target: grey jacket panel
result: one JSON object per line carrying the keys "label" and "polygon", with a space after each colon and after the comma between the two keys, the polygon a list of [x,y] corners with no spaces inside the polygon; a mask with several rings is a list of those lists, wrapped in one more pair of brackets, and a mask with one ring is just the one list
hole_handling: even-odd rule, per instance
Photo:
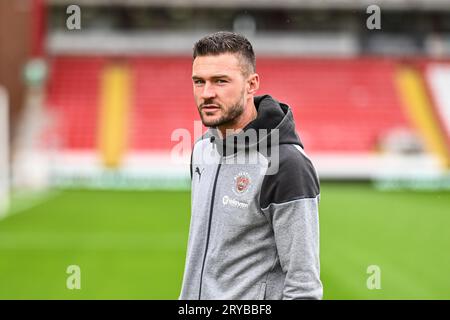
{"label": "grey jacket panel", "polygon": [[[291,112],[286,105],[279,104],[269,96],[254,98],[259,112],[255,127],[271,114],[281,119],[277,127],[281,130],[279,152],[280,165],[277,174],[267,175],[271,159],[252,148],[237,146],[234,153],[226,153],[219,143],[229,143],[208,138],[215,135],[212,130],[195,144],[192,156],[192,211],[186,263],[180,299],[322,299],[322,285],[320,281],[318,215],[319,193],[319,182],[312,164],[305,155],[296,134]],[[252,153],[258,158],[258,163],[235,164],[228,162],[244,151]]]}
{"label": "grey jacket panel", "polygon": [[315,198],[295,200],[291,202],[279,204],[271,204],[264,211],[272,217],[273,221],[273,227],[276,245],[284,283],[282,291],[282,299],[321,299],[323,292],[320,277],[319,250],[319,239],[318,208],[318,197]]}

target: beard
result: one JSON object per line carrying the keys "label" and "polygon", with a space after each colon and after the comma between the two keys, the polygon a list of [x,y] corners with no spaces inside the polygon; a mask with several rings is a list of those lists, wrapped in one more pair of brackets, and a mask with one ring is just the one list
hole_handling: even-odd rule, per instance
{"label": "beard", "polygon": [[224,106],[220,104],[216,104],[220,109],[221,115],[219,118],[211,119],[207,119],[207,116],[204,116],[202,109],[203,105],[211,104],[215,104],[213,100],[207,100],[199,106],[199,112],[203,125],[207,127],[216,127],[231,124],[244,113],[244,92],[242,92],[240,97],[237,102],[228,107],[224,107]]}

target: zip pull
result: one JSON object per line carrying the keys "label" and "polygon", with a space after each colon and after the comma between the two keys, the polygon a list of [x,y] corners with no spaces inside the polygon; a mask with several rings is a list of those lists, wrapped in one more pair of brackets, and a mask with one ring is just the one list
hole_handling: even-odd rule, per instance
{"label": "zip pull", "polygon": [[214,142],[216,138],[215,136],[211,136],[210,139],[210,143],[214,144],[213,145],[213,151],[217,150],[216,149],[216,144]]}

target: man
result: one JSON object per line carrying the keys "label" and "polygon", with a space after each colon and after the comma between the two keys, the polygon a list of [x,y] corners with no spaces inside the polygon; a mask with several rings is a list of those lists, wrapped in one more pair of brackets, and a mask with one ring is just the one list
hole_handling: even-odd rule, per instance
{"label": "man", "polygon": [[303,151],[303,147],[296,133],[292,113],[289,107],[267,95],[255,97],[259,84],[259,77],[255,70],[255,56],[250,42],[243,36],[229,32],[218,32],[205,37],[194,45],[192,75],[194,96],[202,122],[209,129],[194,145],[191,162],[192,194],[192,210],[186,263],[180,299],[322,299],[322,285],[320,280],[318,207],[319,201],[319,183],[314,167]]}

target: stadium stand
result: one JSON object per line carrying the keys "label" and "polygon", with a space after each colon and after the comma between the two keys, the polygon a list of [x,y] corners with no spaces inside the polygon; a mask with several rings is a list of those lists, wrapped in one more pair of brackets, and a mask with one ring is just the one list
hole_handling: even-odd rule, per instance
{"label": "stadium stand", "polygon": [[53,114],[58,118],[57,135],[63,148],[68,149],[91,149],[95,147],[97,124],[98,101],[99,97],[100,72],[104,66],[105,58],[87,57],[57,57],[51,60],[50,65],[49,81],[47,88],[47,100],[46,105]]}
{"label": "stadium stand", "polygon": [[[355,59],[330,59],[274,58],[266,57],[258,60],[258,71],[262,78],[261,94],[269,93],[292,106],[301,136],[309,150],[315,152],[371,152],[377,149],[378,139],[391,129],[410,127],[396,90],[394,80],[396,64],[394,60],[385,60],[365,58]],[[199,119],[192,96],[190,78],[191,59],[186,57],[140,57],[127,59],[131,70],[132,100],[130,114],[129,146],[131,150],[168,150],[174,145],[170,139],[171,133],[179,127],[193,131],[193,121]],[[108,63],[107,58],[62,56],[53,58],[47,91],[48,105],[60,115],[64,131],[59,133],[63,141],[62,145],[68,149],[83,149],[96,147],[97,115],[100,96],[100,72]]]}

